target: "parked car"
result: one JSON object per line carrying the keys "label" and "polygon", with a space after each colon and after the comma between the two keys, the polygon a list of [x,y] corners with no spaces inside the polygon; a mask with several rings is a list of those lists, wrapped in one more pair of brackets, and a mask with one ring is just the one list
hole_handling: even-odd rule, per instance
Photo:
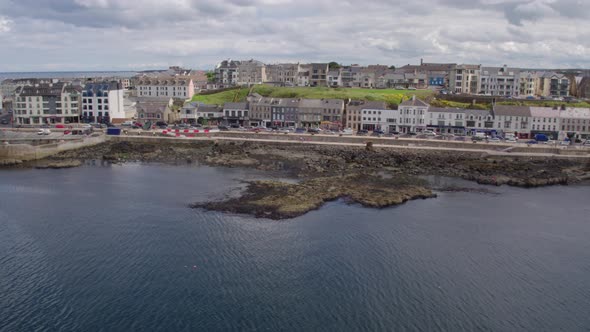
{"label": "parked car", "polygon": [[301,134],[306,133],[306,129],[304,128],[296,128],[295,133]]}
{"label": "parked car", "polygon": [[368,135],[368,130],[362,129],[357,131],[357,136],[364,136]]}
{"label": "parked car", "polygon": [[5,125],[9,124],[8,120],[4,119],[0,122],[0,123],[4,125]]}
{"label": "parked car", "polygon": [[321,133],[321,129],[319,128],[308,128],[307,132],[313,134],[317,134]]}
{"label": "parked car", "polygon": [[218,128],[220,131],[229,131],[229,127],[228,127],[224,125],[219,125]]}
{"label": "parked car", "polygon": [[501,142],[501,139],[497,137],[493,137],[491,138],[487,141],[492,142],[497,142],[495,143]]}
{"label": "parked car", "polygon": [[341,133],[343,135],[353,135],[353,130],[350,128],[346,128],[342,130]]}
{"label": "parked car", "polygon": [[39,132],[38,130],[37,135],[48,135],[52,132],[50,130],[45,128],[46,129],[39,129]]}
{"label": "parked car", "polygon": [[374,130],[371,135],[372,136],[381,136],[385,134],[384,131],[380,130]]}

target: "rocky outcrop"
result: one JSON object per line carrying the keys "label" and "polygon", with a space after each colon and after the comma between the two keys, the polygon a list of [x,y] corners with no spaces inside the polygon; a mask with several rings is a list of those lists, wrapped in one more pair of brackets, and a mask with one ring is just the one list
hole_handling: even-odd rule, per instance
{"label": "rocky outcrop", "polygon": [[77,160],[68,160],[56,161],[48,160],[44,160],[42,161],[36,162],[34,167],[38,169],[52,169],[71,168],[78,167],[82,165],[83,164],[81,161]]}
{"label": "rocky outcrop", "polygon": [[251,182],[242,196],[229,199],[225,201],[216,201],[192,204],[192,208],[202,208],[210,210],[234,213],[247,214],[262,218],[277,219],[293,218],[319,208],[326,202],[342,199],[349,203],[357,203],[366,207],[377,208],[382,208],[401,204],[409,200],[437,197],[430,189],[426,188],[426,183],[421,180],[404,176],[385,178],[376,175],[358,174],[343,176],[314,178],[296,184],[277,181],[259,181]]}

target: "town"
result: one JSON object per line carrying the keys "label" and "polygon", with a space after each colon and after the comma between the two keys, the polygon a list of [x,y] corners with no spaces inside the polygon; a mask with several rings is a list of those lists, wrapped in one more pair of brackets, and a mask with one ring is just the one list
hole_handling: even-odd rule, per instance
{"label": "town", "polygon": [[[421,60],[419,64],[399,67],[382,65],[341,65],[335,62],[302,64],[298,63],[267,64],[252,59],[243,61],[223,60],[211,71],[194,70],[175,67],[159,71],[142,72],[132,77],[103,77],[66,79],[56,78],[5,79],[0,85],[1,125],[19,127],[92,124],[99,127],[128,125],[148,129],[165,129],[170,125],[216,127],[220,129],[260,130],[265,129],[286,132],[316,132],[367,135],[424,135],[452,137],[481,137],[506,140],[545,138],[542,140],[583,141],[590,137],[590,74],[586,71],[532,70],[506,67],[489,67],[468,64],[426,63]],[[364,90],[368,95],[359,97],[333,98],[326,92],[326,98],[308,98],[287,93],[280,96],[265,95],[258,87],[306,91],[325,89],[342,92]],[[231,96],[216,103],[199,101],[200,97],[220,95]],[[369,92],[379,92],[388,99],[375,98]],[[400,99],[388,98],[389,92],[398,94]]]}

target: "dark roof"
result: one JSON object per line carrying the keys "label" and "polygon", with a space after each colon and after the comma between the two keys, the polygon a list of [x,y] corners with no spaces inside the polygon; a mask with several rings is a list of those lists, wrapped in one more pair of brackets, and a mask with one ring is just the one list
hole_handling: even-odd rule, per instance
{"label": "dark roof", "polygon": [[347,106],[346,105],[347,110],[353,110],[372,109],[386,109],[387,107],[387,103],[382,101],[364,101],[354,100],[349,102]]}
{"label": "dark roof", "polygon": [[16,90],[16,94],[23,96],[61,96],[61,94],[64,89],[64,83],[56,83],[54,84],[40,84],[36,86],[22,86]]}
{"label": "dark roof", "polygon": [[88,92],[92,92],[93,95],[95,95],[99,92],[106,92],[114,90],[122,90],[122,86],[119,82],[113,81],[110,82],[100,82],[88,83],[84,85],[84,91]]}
{"label": "dark roof", "polygon": [[466,111],[465,109],[459,108],[445,108],[433,107],[429,107],[428,111],[431,112],[439,112],[458,113],[465,113]]}
{"label": "dark roof", "polygon": [[521,106],[501,105],[495,105],[493,111],[495,116],[519,116],[530,117],[531,115],[530,107],[528,106]]}
{"label": "dark roof", "polygon": [[223,108],[226,109],[248,109],[248,103],[246,102],[240,102],[236,103],[232,102],[229,102],[225,103]]}
{"label": "dark roof", "polygon": [[399,106],[409,106],[424,107],[428,107],[429,105],[425,102],[417,98],[416,99],[414,95],[413,98],[410,99],[402,102]]}

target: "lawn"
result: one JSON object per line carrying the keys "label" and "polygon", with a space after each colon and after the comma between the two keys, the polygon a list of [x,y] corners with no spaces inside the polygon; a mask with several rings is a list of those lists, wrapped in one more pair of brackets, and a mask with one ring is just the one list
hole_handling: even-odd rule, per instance
{"label": "lawn", "polygon": [[205,95],[198,94],[193,96],[192,101],[198,101],[202,102],[206,104],[222,105],[227,102],[238,102],[245,101],[249,91],[249,89],[245,88],[240,88],[242,89],[237,89],[225,91],[213,94]]}
{"label": "lawn", "polygon": [[[402,98],[409,99],[413,94],[418,98],[429,99],[434,93],[430,90],[405,90],[383,89],[340,88],[314,87],[274,87],[262,85],[258,85],[252,88],[252,92],[266,97],[285,98],[330,99],[350,99],[376,101],[384,101],[390,105],[394,105],[399,104]],[[209,95],[195,95],[192,101],[201,101],[210,104],[216,104],[221,105],[226,102],[239,101],[244,101],[248,93],[248,89],[242,89],[238,90],[231,90]]]}

